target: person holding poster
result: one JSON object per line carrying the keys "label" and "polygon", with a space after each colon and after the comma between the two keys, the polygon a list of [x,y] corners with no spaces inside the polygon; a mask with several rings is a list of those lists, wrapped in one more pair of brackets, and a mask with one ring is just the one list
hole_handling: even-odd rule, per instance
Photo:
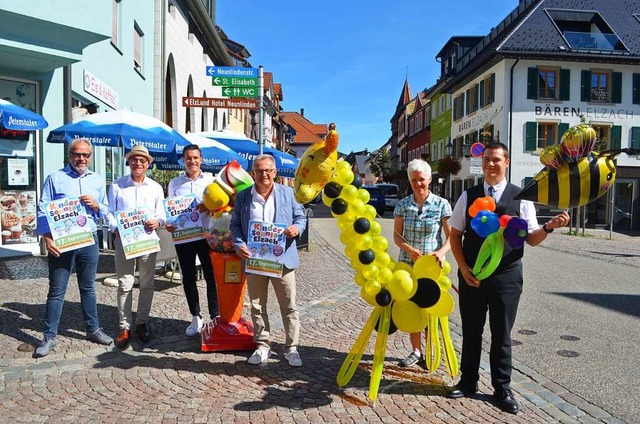
{"label": "person holding poster", "polygon": [[[47,356],[56,345],[56,338],[70,275],[75,266],[81,298],[81,304],[86,325],[88,340],[105,345],[110,345],[114,340],[104,333],[99,325],[95,287],[95,278],[99,255],[99,249],[97,233],[97,226],[100,217],[106,216],[108,209],[106,199],[104,178],[89,170],[92,148],[91,143],[85,139],[75,139],[69,144],[67,166],[49,175],[44,182],[37,212],[37,234],[42,235],[48,252],[49,288],[45,312],[45,326],[44,337],[41,343],[36,349],[33,356],[37,358]],[[77,215],[76,224],[91,229],[93,243],[62,252],[56,244],[47,218],[46,205],[55,201],[61,201],[72,197],[73,202],[80,201],[82,214]]]}
{"label": "person holding poster", "polygon": [[[150,249],[148,253],[128,259],[124,247],[133,244],[138,236],[142,238],[151,234],[155,235],[155,230],[164,223],[164,212],[163,205],[164,193],[162,187],[145,174],[153,159],[144,146],[136,145],[124,156],[132,173],[114,181],[110,187],[108,196],[109,202],[109,213],[107,217],[110,231],[115,234],[115,263],[118,286],[117,302],[120,330],[115,340],[115,345],[122,350],[129,345],[132,319],[132,290],[134,282],[134,273],[136,261],[139,274],[140,290],[136,320],[136,330],[138,339],[142,342],[150,340],[151,330],[149,324],[149,316],[153,299],[156,258],[156,249]],[[119,212],[133,210],[141,209],[147,211],[144,217],[123,225],[124,218],[117,219]],[[137,231],[124,235],[119,232],[119,223],[121,228],[135,226]]]}
{"label": "person holding poster", "polygon": [[[278,301],[286,335],[285,344],[285,357],[291,366],[302,366],[302,361],[297,350],[299,333],[299,315],[296,303],[296,285],[294,269],[300,265],[295,239],[306,229],[306,215],[301,205],[296,202],[292,188],[275,183],[276,167],[274,158],[269,155],[260,155],[253,160],[252,172],[255,183],[253,187],[239,192],[236,197],[230,227],[234,240],[237,255],[243,259],[247,280],[247,289],[251,306],[251,315],[254,328],[254,340],[258,347],[248,360],[248,364],[260,364],[271,355],[270,338],[270,329],[267,313],[268,282],[271,281]],[[251,236],[250,220],[255,225],[260,222],[263,227],[273,226],[278,231],[283,228],[282,233],[286,239],[284,245],[270,243],[277,248],[278,262],[283,265],[280,277],[267,273],[255,274],[246,264],[262,255],[260,251],[251,252],[248,246],[249,240],[255,241]]]}
{"label": "person holding poster", "polygon": [[[214,322],[219,315],[217,292],[212,265],[209,255],[209,247],[207,242],[204,238],[204,232],[200,218],[200,213],[205,187],[214,181],[214,175],[201,171],[202,157],[199,145],[192,144],[185,147],[183,151],[183,160],[185,167],[185,173],[178,176],[170,181],[168,189],[169,198],[165,200],[165,207],[167,214],[167,220],[166,227],[174,236],[175,247],[182,273],[182,278],[185,295],[190,312],[192,316],[192,321],[185,331],[187,336],[195,336],[201,332],[203,325],[199,301],[199,296],[197,284],[196,255],[199,259],[206,284],[209,316]],[[190,239],[185,242],[178,241],[176,235],[182,226],[181,221],[189,223],[196,215],[201,231],[199,237]],[[193,196],[195,205],[189,205],[190,214],[180,213],[179,218],[188,215],[183,219],[173,220],[171,216],[171,201],[177,204],[182,197],[177,196]]]}

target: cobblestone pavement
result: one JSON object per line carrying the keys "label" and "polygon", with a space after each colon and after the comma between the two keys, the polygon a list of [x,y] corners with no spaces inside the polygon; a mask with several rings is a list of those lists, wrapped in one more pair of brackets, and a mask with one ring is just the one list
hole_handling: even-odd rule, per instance
{"label": "cobblestone pavement", "polygon": [[[33,347],[41,337],[47,286],[46,279],[11,281],[0,281],[0,422],[226,422],[251,423],[274,422],[517,422],[621,422],[605,411],[587,402],[545,376],[514,362],[513,388],[522,410],[517,416],[501,413],[492,403],[487,357],[482,361],[480,393],[475,399],[449,400],[444,397],[445,386],[453,383],[443,369],[430,374],[418,367],[403,369],[394,364],[409,351],[408,336],[399,333],[389,337],[387,356],[377,402],[371,406],[367,401],[372,349],[371,343],[349,385],[340,390],[335,381],[338,370],[372,309],[359,298],[359,289],[352,281],[353,273],[344,255],[311,226],[309,251],[301,251],[302,266],[298,273],[298,302],[302,323],[300,352],[304,361],[303,368],[291,368],[281,352],[284,339],[280,317],[273,301],[269,306],[276,357],[256,367],[245,363],[251,352],[201,353],[199,339],[183,335],[190,318],[181,285],[158,276],[151,321],[153,339],[146,346],[135,342],[125,351],[86,342],[76,280],[71,280],[61,322],[57,348],[49,356],[37,360],[32,358]],[[106,332],[112,335],[117,331],[116,288],[97,284],[100,321]],[[454,346],[460,347],[460,329],[454,323],[451,330]]]}

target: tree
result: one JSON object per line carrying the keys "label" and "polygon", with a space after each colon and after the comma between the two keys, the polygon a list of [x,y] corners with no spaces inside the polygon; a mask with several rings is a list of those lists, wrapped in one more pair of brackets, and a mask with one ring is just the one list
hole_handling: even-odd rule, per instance
{"label": "tree", "polygon": [[168,185],[171,180],[179,175],[181,171],[177,171],[173,170],[169,171],[165,171],[157,169],[157,167],[153,166],[153,169],[148,169],[147,173],[150,177],[152,179],[162,186],[162,187],[166,197],[168,193]]}
{"label": "tree", "polygon": [[369,168],[372,174],[381,179],[385,181],[388,181],[390,177],[390,170],[391,156],[389,150],[384,148],[382,148],[373,153],[369,162]]}

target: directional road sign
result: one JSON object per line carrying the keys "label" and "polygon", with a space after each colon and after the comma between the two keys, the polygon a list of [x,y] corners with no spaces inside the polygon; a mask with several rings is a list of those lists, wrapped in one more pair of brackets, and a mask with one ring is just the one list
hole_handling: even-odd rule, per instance
{"label": "directional road sign", "polygon": [[238,98],[218,98],[196,97],[183,97],[182,99],[184,107],[218,108],[247,109],[258,109],[258,100],[254,99]]}
{"label": "directional road sign", "polygon": [[258,93],[259,91],[257,87],[251,87],[247,88],[243,87],[222,87],[222,95],[232,97],[258,97]]}
{"label": "directional road sign", "polygon": [[239,77],[258,78],[258,68],[231,67],[207,66],[206,69],[206,75],[211,76]]}
{"label": "directional road sign", "polygon": [[234,77],[225,77],[213,76],[212,79],[212,85],[215,86],[238,87],[258,87],[258,78]]}

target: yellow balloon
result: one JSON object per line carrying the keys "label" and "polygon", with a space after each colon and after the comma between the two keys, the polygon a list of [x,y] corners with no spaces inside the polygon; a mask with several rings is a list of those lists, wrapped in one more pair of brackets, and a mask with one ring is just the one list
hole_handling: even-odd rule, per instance
{"label": "yellow balloon", "polygon": [[354,173],[349,169],[350,170],[342,171],[338,171],[337,174],[337,182],[344,186],[348,185],[352,183],[354,177]]}
{"label": "yellow balloon", "polygon": [[391,280],[387,283],[386,288],[391,294],[394,300],[399,301],[407,300],[415,294],[417,290],[417,285],[414,281],[409,272],[401,270],[393,272]]}
{"label": "yellow balloon", "polygon": [[358,188],[358,199],[365,203],[365,204],[369,202],[370,198],[370,192],[365,189],[360,188],[359,190]]}
{"label": "yellow balloon", "polygon": [[322,200],[323,204],[329,207],[331,207],[332,201],[336,199],[335,198],[331,198],[329,197],[325,194],[322,195]]}
{"label": "yellow balloon", "polygon": [[364,206],[363,215],[366,217],[371,221],[375,219],[377,215],[377,212],[374,206],[367,204]]}
{"label": "yellow balloon", "polygon": [[364,301],[368,303],[370,305],[375,307],[378,306],[374,296],[369,295],[366,291],[364,287],[361,288],[360,294]]}
{"label": "yellow balloon", "polygon": [[393,271],[389,268],[385,266],[386,267],[380,267],[379,265],[379,273],[377,278],[381,285],[385,286],[392,279],[393,275]]}
{"label": "yellow balloon", "polygon": [[372,237],[365,233],[366,234],[358,235],[356,237],[356,241],[355,243],[357,247],[361,250],[366,250],[370,248],[371,248],[372,242]]}
{"label": "yellow balloon", "polygon": [[203,194],[203,201],[205,206],[211,211],[215,211],[220,209],[228,205],[230,201],[230,197],[227,193],[218,182],[213,182],[205,187]]}
{"label": "yellow balloon", "polygon": [[452,286],[452,282],[451,279],[447,276],[443,274],[437,282],[441,289],[445,291],[449,291]]}
{"label": "yellow balloon", "polygon": [[369,234],[373,237],[374,237],[380,234],[382,230],[382,227],[380,223],[374,220],[370,220],[370,227]]}
{"label": "yellow balloon", "polygon": [[413,302],[408,300],[403,301],[394,301],[391,312],[392,318],[398,329],[405,332],[410,333],[420,332],[426,328],[429,320],[429,316],[428,312]]}
{"label": "yellow balloon", "polygon": [[363,286],[365,290],[369,295],[374,296],[378,294],[382,288],[380,283],[376,280],[368,280]]}
{"label": "yellow balloon", "polygon": [[445,260],[442,263],[442,272],[444,275],[448,275],[451,271],[451,265],[449,261]]}
{"label": "yellow balloon", "polygon": [[433,316],[438,317],[442,317],[450,315],[454,309],[454,300],[450,293],[446,291],[441,291],[440,299],[438,301],[435,305],[429,308],[424,308]]}
{"label": "yellow balloon", "polygon": [[389,264],[391,259],[390,255],[386,252],[384,251],[382,252],[376,252],[374,263],[380,267],[388,267]]}
{"label": "yellow balloon", "polygon": [[340,240],[343,244],[347,245],[351,244],[355,246],[355,244],[353,241],[353,235],[348,232],[350,231],[347,230],[345,230],[341,232],[340,236]]}
{"label": "yellow balloon", "polygon": [[358,198],[358,189],[354,186],[349,184],[343,187],[341,192],[339,196],[346,200],[348,202],[350,202]]}
{"label": "yellow balloon", "polygon": [[363,276],[369,280],[372,280],[377,278],[379,273],[379,270],[378,266],[372,263],[373,264],[364,265],[362,269],[362,272]]}
{"label": "yellow balloon", "polygon": [[348,162],[344,160],[340,160],[342,161],[338,161],[336,165],[336,170],[339,171],[350,170],[352,169],[352,165]]}
{"label": "yellow balloon", "polygon": [[413,268],[413,275],[417,278],[428,278],[437,281],[441,275],[442,269],[439,264],[435,256],[429,255],[423,255],[415,261]]}
{"label": "yellow balloon", "polygon": [[362,264],[357,256],[354,256],[350,261],[350,265],[353,269],[357,271],[359,270],[363,270],[365,266],[365,265]]}
{"label": "yellow balloon", "polygon": [[413,268],[408,264],[404,262],[400,261],[398,261],[392,269],[394,272],[399,270],[403,270],[409,272],[412,276],[413,274]]}
{"label": "yellow balloon", "polygon": [[355,245],[350,243],[345,245],[345,255],[350,259],[358,255],[359,251],[359,250]]}
{"label": "yellow balloon", "polygon": [[359,199],[355,199],[349,203],[349,209],[353,211],[356,215],[360,216],[364,216],[365,204]]}
{"label": "yellow balloon", "polygon": [[355,273],[354,280],[357,285],[362,287],[368,281],[363,275],[361,270]]}
{"label": "yellow balloon", "polygon": [[375,236],[377,237],[373,238],[371,248],[376,252],[383,252],[387,250],[388,246],[388,240],[383,236]]}

